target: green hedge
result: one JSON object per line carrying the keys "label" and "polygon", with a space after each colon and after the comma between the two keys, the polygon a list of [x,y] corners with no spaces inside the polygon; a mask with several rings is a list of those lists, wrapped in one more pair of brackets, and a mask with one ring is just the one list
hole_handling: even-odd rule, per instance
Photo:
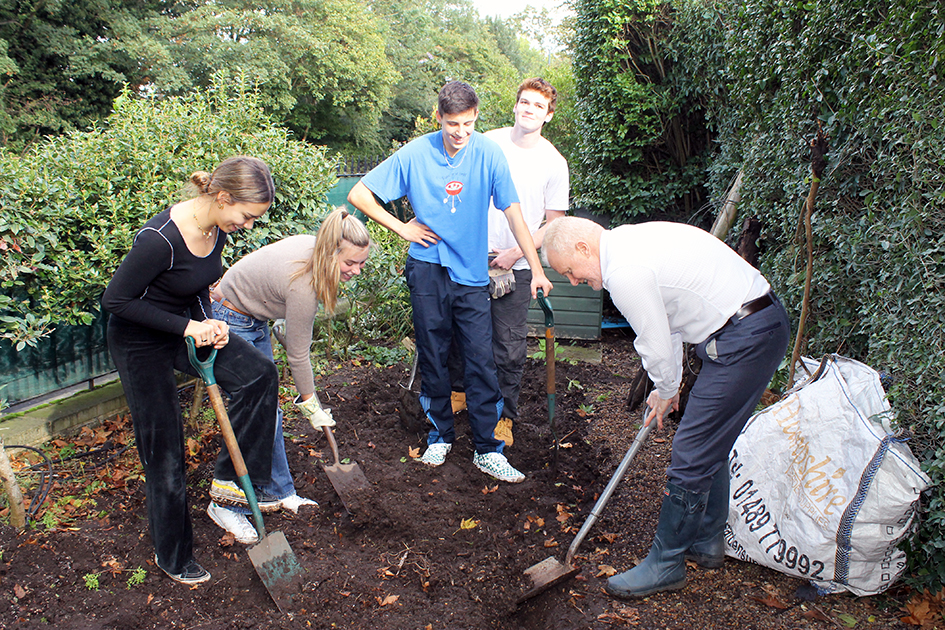
{"label": "green hedge", "polygon": [[691,78],[680,72],[680,66],[673,58],[669,37],[672,25],[670,4],[656,0],[575,0],[576,13],[573,66],[577,112],[580,163],[574,165],[574,207],[611,215],[616,223],[632,222],[648,215],[688,219],[705,203],[704,174],[711,150],[701,95],[693,90]]}
{"label": "green hedge", "polygon": [[224,253],[230,261],[264,244],[290,234],[312,231],[329,208],[324,200],[335,180],[336,165],[323,148],[295,140],[260,111],[255,95],[245,89],[245,81],[220,75],[211,89],[185,97],[160,100],[123,94],[114,102],[114,111],[103,123],[88,131],[40,142],[21,156],[0,151],[0,249],[3,263],[0,269],[0,336],[21,348],[57,324],[89,323],[100,308],[99,299],[119,262],[130,247],[134,234],[148,218],[181,198],[179,193],[194,170],[210,170],[223,159],[234,154],[250,154],[265,160],[272,169],[278,194],[272,209],[250,230],[234,234]]}

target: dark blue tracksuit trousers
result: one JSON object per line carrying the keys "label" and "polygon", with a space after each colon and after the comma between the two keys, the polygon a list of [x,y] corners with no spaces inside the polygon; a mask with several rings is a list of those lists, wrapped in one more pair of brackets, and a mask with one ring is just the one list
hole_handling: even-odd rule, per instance
{"label": "dark blue tracksuit trousers", "polygon": [[669,481],[689,491],[709,492],[714,474],[726,464],[731,448],[756,406],[784,356],[790,335],[788,317],[782,304],[775,298],[771,305],[740,320],[734,318],[697,346],[697,354],[702,360],[702,367],[690,393],[685,411],[674,436],[670,466],[667,472]]}
{"label": "dark blue tracksuit trousers", "polygon": [[455,438],[454,420],[450,402],[451,384],[447,361],[453,336],[459,340],[464,361],[467,410],[476,453],[501,452],[504,442],[495,439],[493,434],[502,409],[502,397],[499,390],[492,350],[492,327],[490,298],[487,286],[467,286],[453,282],[444,266],[408,258],[405,267],[405,277],[410,290],[421,383],[420,403],[433,426],[428,435],[428,444],[440,442],[452,443]]}

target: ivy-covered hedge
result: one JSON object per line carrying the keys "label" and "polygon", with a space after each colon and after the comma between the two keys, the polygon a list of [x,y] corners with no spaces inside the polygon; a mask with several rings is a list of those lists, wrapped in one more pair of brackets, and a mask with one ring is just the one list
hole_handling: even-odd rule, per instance
{"label": "ivy-covered hedge", "polygon": [[705,203],[703,184],[708,156],[713,148],[706,127],[701,95],[692,90],[692,79],[682,74],[669,49],[672,11],[670,4],[656,0],[575,0],[576,13],[573,66],[578,123],[580,165],[574,165],[574,207],[611,215],[616,222],[626,222],[653,215],[687,219]]}
{"label": "ivy-covered hedge", "polygon": [[272,209],[250,230],[232,235],[224,254],[229,261],[285,235],[312,231],[328,209],[324,199],[336,179],[334,162],[322,148],[292,139],[286,130],[272,123],[257,105],[256,95],[245,89],[243,80],[218,76],[213,88],[186,97],[155,100],[123,94],[115,101],[113,113],[96,128],[41,142],[20,156],[0,151],[0,288],[0,337],[22,348],[56,324],[89,323],[100,308],[99,298],[141,225],[160,210],[180,200],[180,192],[194,170],[210,170],[223,159],[233,154],[250,154],[267,161],[273,173],[278,195]]}
{"label": "ivy-covered hedge", "polygon": [[[673,90],[703,108],[714,148],[704,172],[686,185],[707,187],[713,200],[722,199],[735,173],[743,171],[740,213],[763,219],[761,266],[791,312],[796,325],[803,295],[805,252],[796,236],[802,203],[810,188],[810,142],[820,126],[829,136],[830,148],[813,215],[814,265],[806,355],[840,352],[891,374],[895,382],[889,394],[901,428],[911,435],[910,446],[935,484],[922,500],[920,530],[911,542],[908,580],[936,592],[945,584],[945,438],[945,136],[945,12],[937,0],[682,0],[661,3],[578,0],[578,41],[598,36],[587,30],[607,31],[590,50],[575,49],[576,80],[580,86],[597,75],[585,55],[624,60],[623,65],[608,61],[606,69],[616,74],[592,89],[608,91],[604,97],[585,100],[584,122],[598,117],[613,128],[584,127],[581,134],[598,136],[595,161],[619,151],[628,160],[640,160],[640,150],[616,145],[621,133],[642,138],[648,127],[636,132],[622,120],[668,119],[679,111],[653,101],[653,85],[631,104],[627,84],[640,83],[632,46],[625,45],[628,33],[640,32],[659,19],[671,24],[654,43],[673,67]],[[648,187],[654,200],[665,195],[665,178],[627,175],[621,189],[613,180],[621,174],[612,168],[599,175],[592,171],[582,189],[604,191],[595,206],[626,213],[627,189],[640,199]]]}
{"label": "ivy-covered hedge", "polygon": [[[768,249],[763,264],[797,317],[803,294],[804,258],[795,237],[801,201],[810,187],[809,142],[820,124],[830,137],[829,163],[820,184],[813,217],[814,263],[807,354],[815,356],[836,351],[892,373],[895,383],[890,393],[901,427],[915,435],[909,444],[935,485],[924,500],[921,530],[910,546],[912,579],[937,591],[945,582],[945,495],[940,484],[945,473],[945,300],[945,131],[941,116],[945,105],[945,11],[933,0],[828,0],[820,3],[747,0],[715,4],[719,11],[705,35],[721,33],[724,53],[702,72],[725,77],[727,99],[716,101],[721,153],[713,164],[713,196],[722,196],[724,184],[738,168],[744,172],[741,211],[763,218]],[[705,24],[705,10],[696,3],[682,3],[680,32]]]}

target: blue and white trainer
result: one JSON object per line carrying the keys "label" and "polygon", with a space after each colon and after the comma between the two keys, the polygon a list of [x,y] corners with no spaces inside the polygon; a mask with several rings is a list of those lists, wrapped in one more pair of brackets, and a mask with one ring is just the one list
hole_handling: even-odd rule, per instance
{"label": "blue and white trainer", "polygon": [[519,483],[525,480],[525,475],[510,465],[506,457],[502,454],[495,452],[487,453],[476,453],[473,458],[474,465],[481,471],[501,481],[512,483]]}
{"label": "blue and white trainer", "polygon": [[446,455],[450,452],[452,445],[444,442],[437,442],[439,443],[430,444],[419,461],[424,464],[431,467],[437,467],[441,465],[445,462]]}

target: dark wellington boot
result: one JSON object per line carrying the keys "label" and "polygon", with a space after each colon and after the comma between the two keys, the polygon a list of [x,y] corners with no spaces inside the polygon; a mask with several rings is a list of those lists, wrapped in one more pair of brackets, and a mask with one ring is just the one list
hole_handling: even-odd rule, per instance
{"label": "dark wellington boot", "polygon": [[699,530],[705,510],[708,494],[688,491],[672,483],[667,483],[661,508],[658,525],[652,546],[646,559],[631,570],[609,578],[605,591],[612,596],[625,599],[642,597],[660,591],[681,589],[686,583],[686,570],[684,554]]}
{"label": "dark wellington boot", "polygon": [[725,556],[724,533],[729,511],[729,504],[730,476],[728,466],[724,465],[713,478],[701,527],[695,541],[686,552],[685,559],[692,561],[704,568],[715,569],[723,566]]}

